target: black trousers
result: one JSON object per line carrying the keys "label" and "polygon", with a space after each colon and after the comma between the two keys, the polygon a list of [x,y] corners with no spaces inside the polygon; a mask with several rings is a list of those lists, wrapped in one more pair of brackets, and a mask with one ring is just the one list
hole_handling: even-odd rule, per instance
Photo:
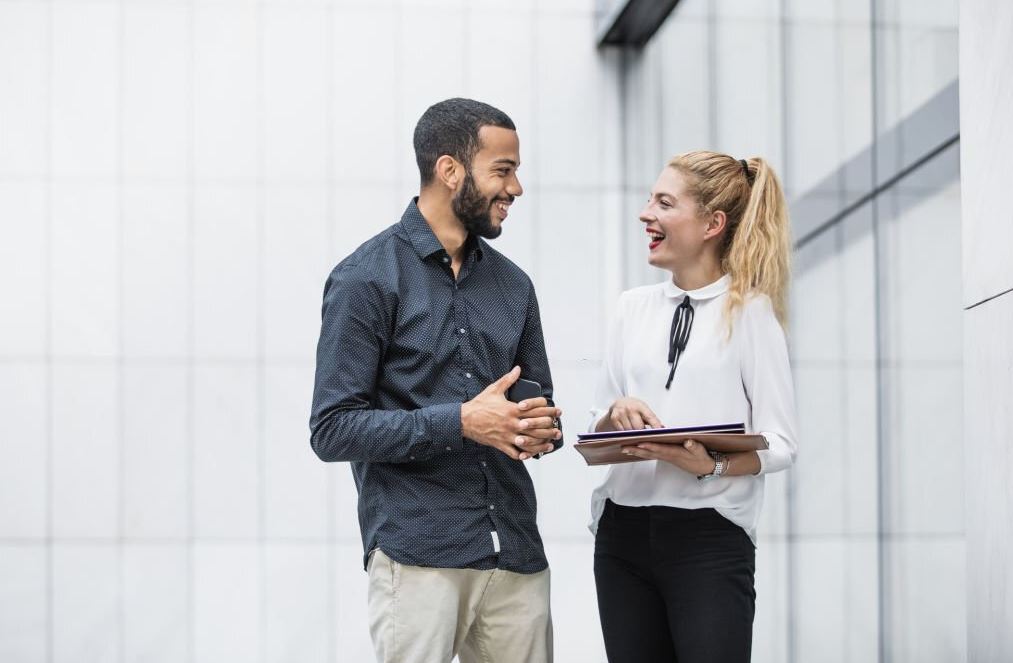
{"label": "black trousers", "polygon": [[745,663],[750,660],[755,599],[754,580],[756,550],[744,530],[711,509],[691,510],[660,506],[628,507],[608,502],[599,524],[595,545],[594,568],[600,616],[609,663]]}

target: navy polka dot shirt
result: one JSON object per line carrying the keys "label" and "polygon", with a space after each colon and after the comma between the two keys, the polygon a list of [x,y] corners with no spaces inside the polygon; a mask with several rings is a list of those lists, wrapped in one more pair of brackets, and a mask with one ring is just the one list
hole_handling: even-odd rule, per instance
{"label": "navy polka dot shirt", "polygon": [[536,498],[527,468],[499,451],[461,437],[460,405],[519,364],[522,377],[541,383],[545,397],[552,399],[552,384],[533,284],[522,270],[479,238],[469,237],[465,258],[455,281],[449,258],[413,200],[397,223],[365,243],[333,269],[325,286],[310,429],[312,448],[323,461],[350,461],[359,496],[358,513],[366,563],[370,549],[379,548],[397,562],[428,567],[487,569],[498,568],[523,573],[539,572],[548,566],[536,524]]}

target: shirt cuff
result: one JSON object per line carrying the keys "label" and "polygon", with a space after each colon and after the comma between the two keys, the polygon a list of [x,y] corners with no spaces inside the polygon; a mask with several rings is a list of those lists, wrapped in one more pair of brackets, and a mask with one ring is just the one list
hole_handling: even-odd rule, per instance
{"label": "shirt cuff", "polygon": [[785,444],[778,436],[768,433],[762,433],[768,443],[768,448],[756,451],[760,465],[760,469],[756,476],[782,471],[789,468],[793,463],[793,455],[784,448]]}
{"label": "shirt cuff", "polygon": [[608,412],[608,409],[591,409],[591,420],[586,432],[589,433],[595,433],[597,425]]}
{"label": "shirt cuff", "polygon": [[460,452],[464,447],[461,426],[461,403],[448,403],[426,407],[428,436],[435,452]]}

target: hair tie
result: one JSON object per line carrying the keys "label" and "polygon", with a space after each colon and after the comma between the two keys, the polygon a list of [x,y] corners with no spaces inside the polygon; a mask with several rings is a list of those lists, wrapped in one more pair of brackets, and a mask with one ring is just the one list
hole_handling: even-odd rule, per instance
{"label": "hair tie", "polygon": [[739,162],[742,166],[743,172],[750,186],[753,184],[754,180],[753,176],[750,174],[747,161],[744,159],[740,159]]}

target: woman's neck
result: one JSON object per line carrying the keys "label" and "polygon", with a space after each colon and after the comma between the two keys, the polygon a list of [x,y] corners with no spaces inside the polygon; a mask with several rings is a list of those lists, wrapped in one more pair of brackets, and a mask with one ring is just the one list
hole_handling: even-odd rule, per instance
{"label": "woman's neck", "polygon": [[724,274],[718,262],[705,261],[677,270],[672,270],[672,279],[674,284],[682,290],[687,291],[697,290],[713,283],[720,279]]}

